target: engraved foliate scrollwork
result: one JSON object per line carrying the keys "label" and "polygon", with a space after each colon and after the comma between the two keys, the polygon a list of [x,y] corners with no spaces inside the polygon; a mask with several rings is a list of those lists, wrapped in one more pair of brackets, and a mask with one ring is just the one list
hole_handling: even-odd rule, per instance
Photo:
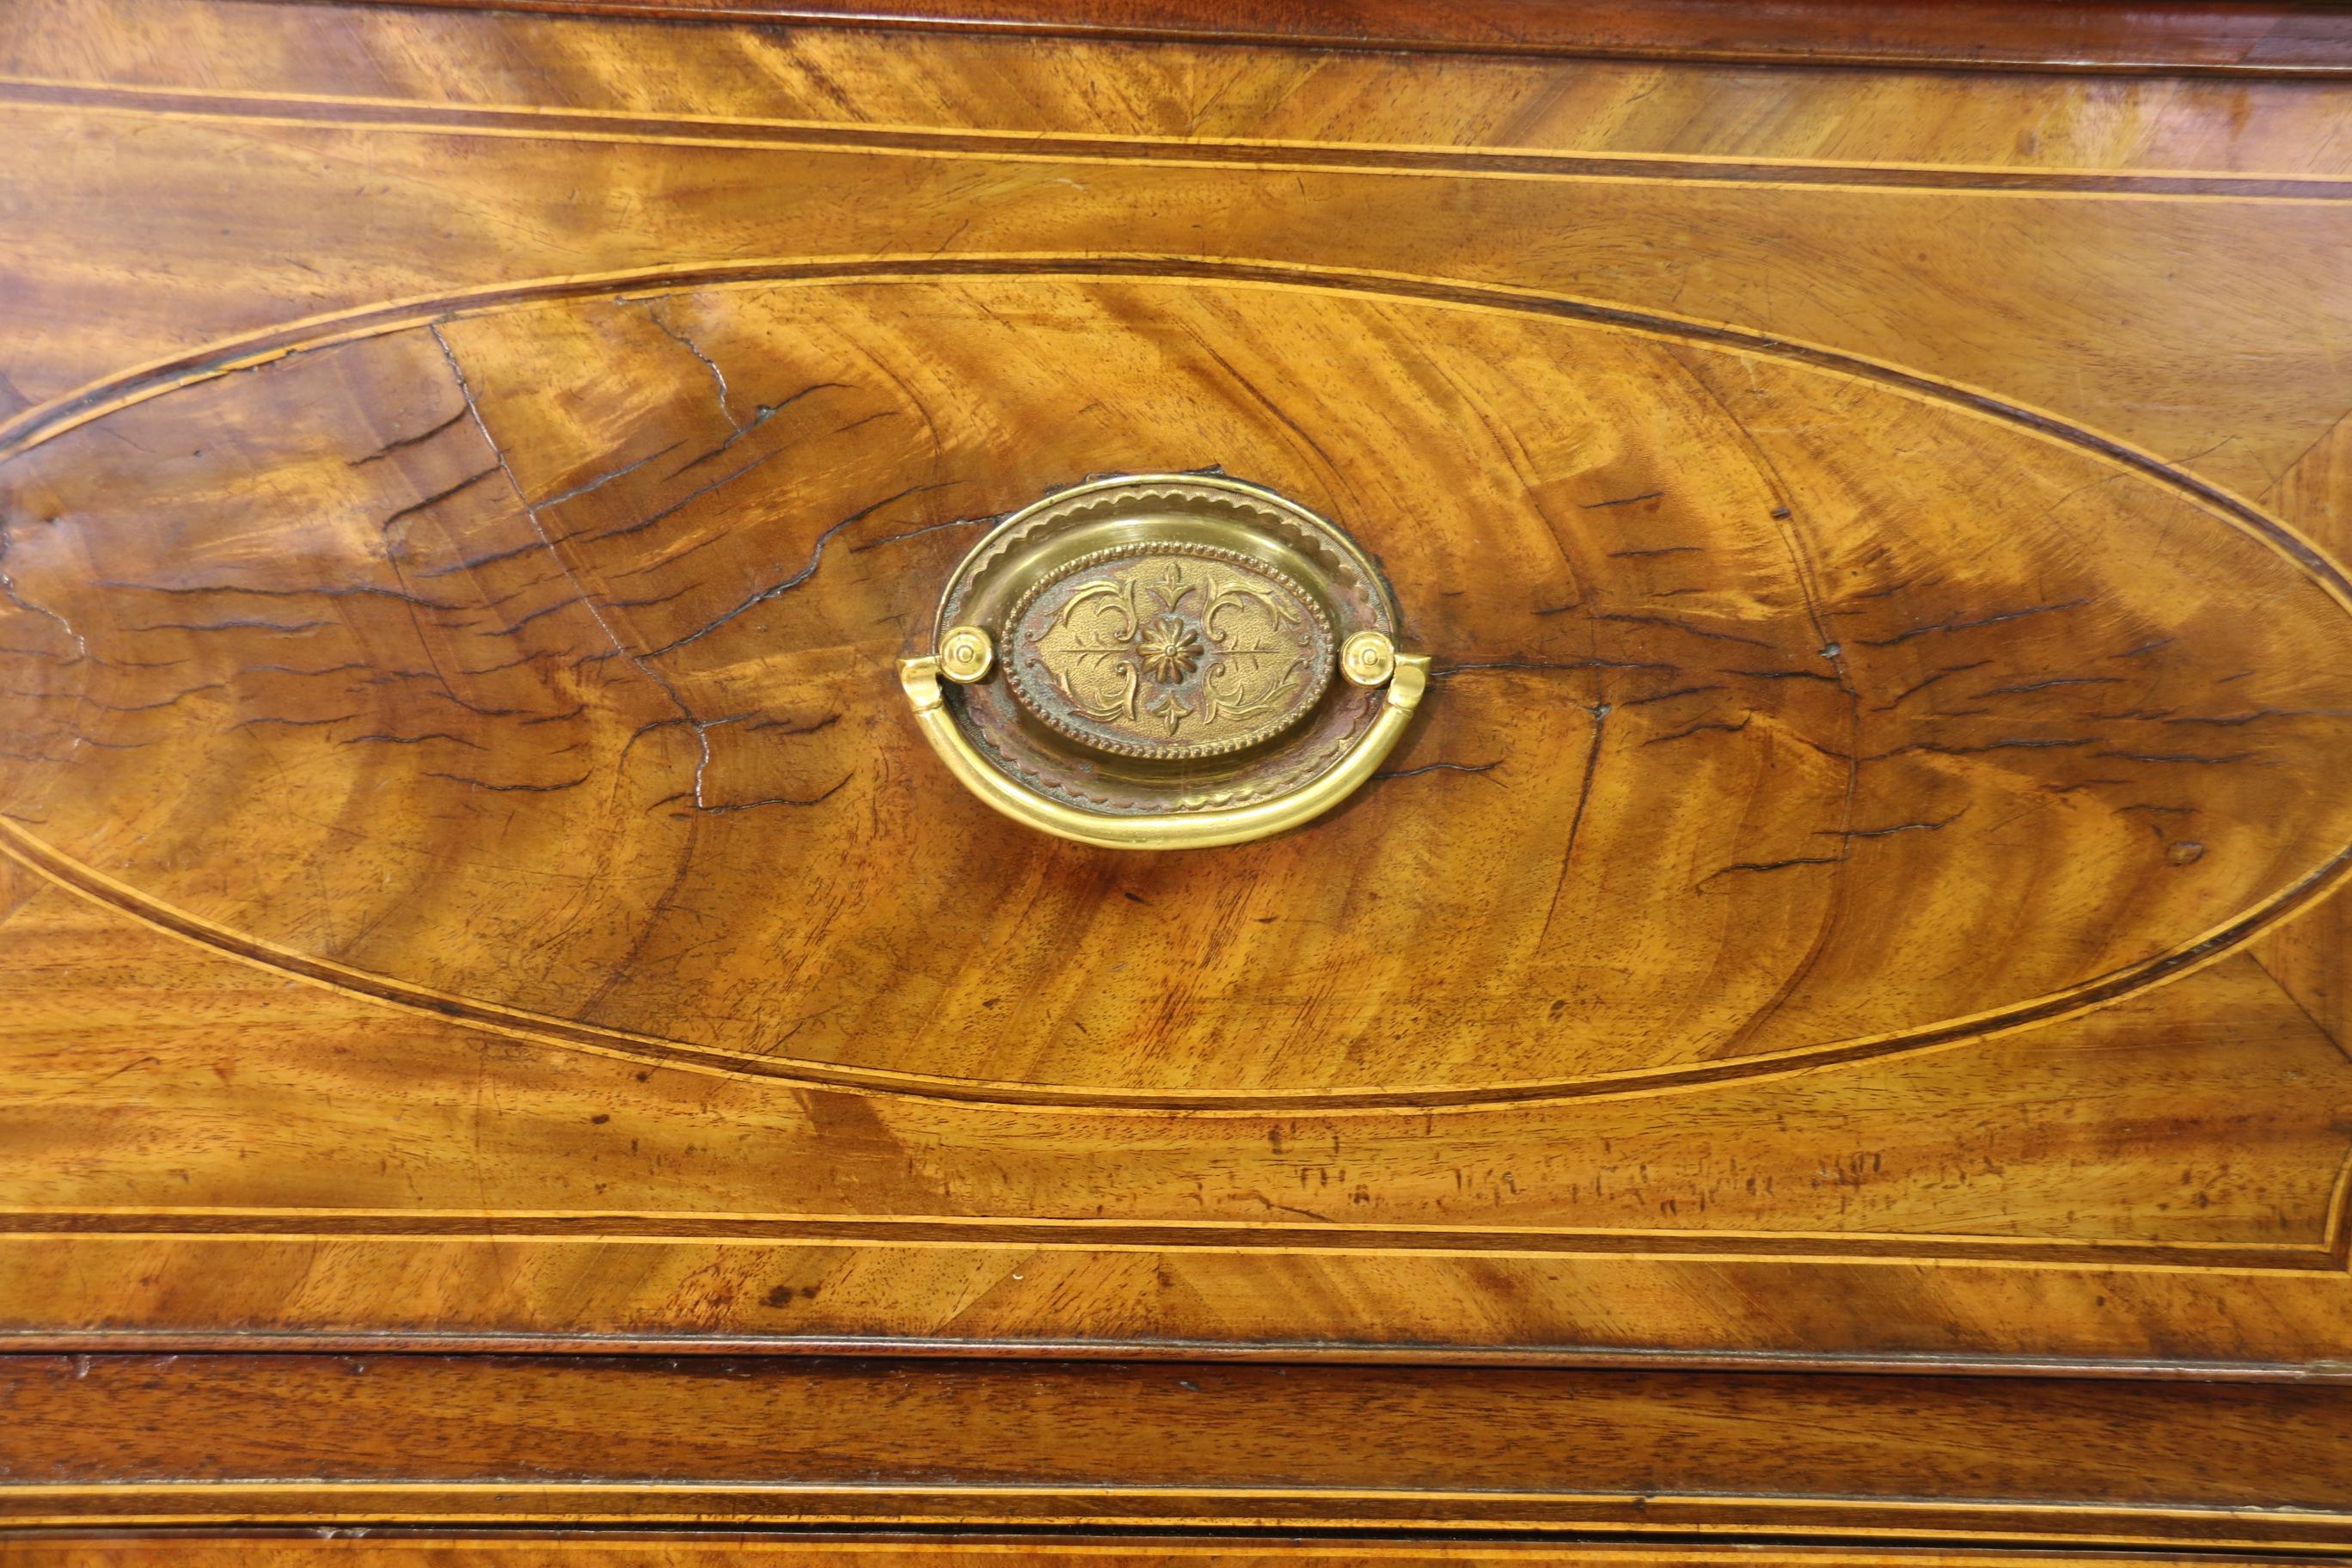
{"label": "engraved foliate scrollwork", "polygon": [[1015,616],[1008,670],[1013,689],[1030,711],[1062,732],[1107,751],[1136,756],[1206,756],[1242,749],[1281,731],[1306,713],[1326,689],[1334,659],[1333,636],[1321,608],[1283,574],[1232,552],[1202,546],[1170,544],[1107,552],[1082,559],[1029,596]]}

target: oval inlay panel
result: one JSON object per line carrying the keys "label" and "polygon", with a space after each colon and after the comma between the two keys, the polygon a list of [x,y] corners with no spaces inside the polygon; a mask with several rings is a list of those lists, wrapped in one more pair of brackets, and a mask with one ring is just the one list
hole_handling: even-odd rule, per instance
{"label": "oval inlay panel", "polygon": [[[2352,627],[2330,569],[2285,537],[2069,432],[1981,413],[1876,372],[1599,324],[1463,290],[1457,304],[1325,287],[1040,276],[759,284],[544,300],[367,335],[162,394],[51,437],[0,466],[8,597],[0,606],[0,822],[18,849],[86,889],[209,941],[404,1001],[583,1044],[935,1093],[1258,1103],[1485,1097],[1692,1079],[1936,1040],[2093,1004],[2178,971],[2335,874],[2352,833]],[[1381,781],[1304,832],[1227,849],[1146,857],[1054,842],[998,819],[943,775],[904,715],[892,661],[921,642],[942,580],[989,520],[1087,473],[1218,466],[1298,499],[1378,553],[1414,645],[1438,656],[1423,718]],[[1207,627],[1139,614],[1143,677],[1190,691],[1214,669]]]}

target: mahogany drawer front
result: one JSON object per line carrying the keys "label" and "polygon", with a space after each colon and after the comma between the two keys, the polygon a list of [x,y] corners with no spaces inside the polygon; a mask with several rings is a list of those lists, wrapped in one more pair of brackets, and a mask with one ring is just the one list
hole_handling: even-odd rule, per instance
{"label": "mahogany drawer front", "polygon": [[[2352,1338],[2342,873],[2352,861],[2352,625],[2346,100],[2320,26],[2272,73],[2002,71],[1469,52],[197,0],[65,0],[0,17],[0,108],[16,139],[0,275],[2,604],[0,607],[0,1324],[25,1348],[885,1349],[2338,1373]],[[942,587],[993,521],[1097,475],[1207,473],[1251,482],[1332,523],[1374,561],[1429,681],[1394,752],[1336,809],[1277,837],[1158,854],[1065,842],[992,814],[942,769],[898,689],[898,660],[931,652]]]}

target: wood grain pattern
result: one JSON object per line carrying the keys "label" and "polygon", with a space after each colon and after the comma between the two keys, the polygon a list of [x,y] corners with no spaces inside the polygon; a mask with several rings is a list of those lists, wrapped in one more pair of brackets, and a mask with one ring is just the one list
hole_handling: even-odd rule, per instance
{"label": "wood grain pattern", "polygon": [[[1460,311],[1275,289],[983,279],[951,284],[668,293],[410,328],[142,403],[24,455],[4,482],[22,665],[5,782],[25,850],[148,914],[463,1015],[813,1079],[969,1096],[1302,1106],[1545,1096],[1939,1042],[2113,998],[2326,889],[2352,858],[2352,801],[2327,798],[2352,702],[2347,586],[2292,541],[2098,460],[1770,363]],[[1379,795],[1324,830],[1227,854],[1151,860],[1051,848],[959,799],[926,800],[927,763],[889,694],[920,600],[977,528],[1110,450],[1144,470],[1221,464],[1342,517],[1384,561],[1444,692]],[[266,836],[268,863],[226,878],[221,857]],[[189,455],[127,478],[119,447]],[[1396,444],[1333,460],[1366,420]],[[1006,919],[959,924],[975,891]],[[206,447],[223,426],[267,433]],[[1769,794],[1760,819],[1725,803]]]}
{"label": "wood grain pattern", "polygon": [[[2325,85],[1434,56],[175,0],[43,0],[0,16],[0,109],[15,142],[0,259],[0,1324],[16,1343],[992,1347],[1039,1352],[2077,1366],[2340,1376],[2352,1334],[2352,1108],[2337,882],[2352,844],[2344,422],[2352,397],[2343,97]],[[888,676],[981,521],[1092,472],[1215,465],[1334,515],[1379,554],[1442,679],[1388,778],[1309,832],[1150,862],[1025,837],[952,791],[906,724]]]}
{"label": "wood grain pattern", "polygon": [[930,1525],[1450,1529],[1464,1533],[1714,1534],[1728,1529],[1793,1531],[1820,1539],[2340,1550],[2352,1534],[2340,1473],[2352,1404],[2338,1388],[2000,1378],[1475,1372],[1433,1380],[1425,1369],[1142,1366],[748,1359],[229,1356],[0,1356],[0,1390],[21,1418],[0,1434],[0,1521],[145,1524],[788,1523],[850,1528]]}
{"label": "wood grain pattern", "polygon": [[[10,1184],[17,1336],[99,1347],[130,1334],[182,1343],[373,1342],[383,1330],[498,1344],[588,1334],[657,1345],[832,1342],[885,1333],[919,1342],[1106,1347],[1147,1337],[1192,1352],[1312,1353],[1319,1341],[1422,1357],[1468,1341],[1581,1357],[1782,1344],[1750,1302],[1805,1299],[1810,1356],[2000,1357],[2029,1313],[2044,1355],[2178,1356],[2190,1330],[2211,1359],[2274,1360],[2331,1332],[2341,1138],[2328,1098],[2308,1092],[2342,1071],[2334,1046],[2244,960],[1980,1056],[1936,1052],[1858,1081],[1854,1068],[1664,1100],[1594,1100],[1553,1122],[1555,1152],[1527,1150],[1522,1112],[1158,1118],[1106,1144],[1085,1119],[821,1091],[780,1103],[761,1086],[480,1034],[320,992],[128,924],[26,875],[12,933]],[[983,1203],[952,1182],[960,1168],[994,1173]],[[1762,1121],[1787,1131],[1772,1148],[1746,1135]],[[158,1002],[119,984],[139,972]]]}
{"label": "wood grain pattern", "polygon": [[[1763,10],[1722,0],[1666,0],[1633,7],[1612,0],[1450,0],[1444,5],[1390,0],[1273,0],[1237,9],[1204,0],[520,0],[515,8],[595,16],[653,16],[692,20],[769,19],[801,24],[947,29],[1024,36],[1273,43],[1328,49],[1383,48],[1807,65],[1861,64],[1989,70],[2141,71],[2288,76],[2330,74],[2347,69],[2346,46],[2324,5],[2090,3],[2054,5],[1991,0],[1929,5],[1871,4],[1864,0],[1787,0]],[[471,5],[477,0],[424,0],[425,4]]]}
{"label": "wood grain pattern", "polygon": [[[1549,1568],[1725,1568],[1739,1563],[1775,1568],[2055,1568],[2082,1558],[2059,1552],[1883,1549],[1864,1551],[1776,1546],[1644,1548],[1585,1543],[1430,1542],[1360,1538],[1341,1542],[1181,1542],[1148,1537],[1073,1542],[1045,1538],[819,1536],[794,1540],[715,1532],[686,1537],[657,1532],[553,1531],[519,1536],[440,1532],[420,1538],[383,1536],[307,1539],[258,1530],[230,1534],[145,1531],[0,1533],[0,1563],[20,1568],[209,1568],[219,1563],[276,1568],[502,1568],[518,1562],[597,1564],[601,1568],[703,1568],[744,1561],[783,1564],[850,1563],[900,1568],[972,1563],[1023,1568],[1142,1568],[1146,1564],[1207,1561],[1245,1568],[1272,1563],[1336,1562],[1409,1568],[1486,1564]],[[2199,1562],[2236,1568],[2294,1563],[2297,1558],[2139,1552],[2110,1555],[2105,1561],[2157,1568]]]}

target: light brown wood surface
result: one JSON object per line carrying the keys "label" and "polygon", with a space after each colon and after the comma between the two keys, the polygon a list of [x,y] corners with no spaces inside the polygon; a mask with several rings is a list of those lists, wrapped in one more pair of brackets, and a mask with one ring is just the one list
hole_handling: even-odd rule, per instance
{"label": "light brown wood surface", "polygon": [[[971,1563],[1013,1568],[1139,1568],[1144,1564],[1209,1563],[1251,1568],[1255,1564],[1338,1563],[1435,1568],[1470,1564],[1535,1568],[1725,1568],[1742,1563],[1775,1568],[2052,1568],[2085,1560],[2078,1555],[2014,1552],[1840,1551],[1800,1548],[1616,1548],[1596,1545],[1423,1543],[1389,1542],[1176,1543],[1150,1539],[1082,1543],[978,1539],[814,1540],[554,1534],[517,1539],[476,1537],[293,1539],[250,1535],[222,1538],[127,1534],[0,1538],[0,1563],[14,1568],[212,1568],[216,1563],[255,1568],[509,1568],[518,1563],[596,1564],[600,1568],[702,1568],[716,1563],[859,1563],[879,1568],[916,1568]],[[2189,1556],[2147,1552],[2105,1555],[2094,1561],[2151,1567],[2200,1562],[2233,1568],[2295,1562],[2294,1558]]]}
{"label": "light brown wood surface", "polygon": [[687,1528],[1453,1531],[1484,1541],[1535,1534],[1733,1542],[1761,1533],[1822,1542],[2063,1545],[2073,1550],[2344,1551],[2352,1541],[2340,1459],[2352,1436],[2352,1404],[2336,1385],[2150,1379],[1290,1365],[1254,1366],[803,1357],[205,1353],[0,1357],[0,1394],[17,1418],[0,1431],[1,1504],[17,1527],[541,1529],[583,1525]]}
{"label": "light brown wood surface", "polygon": [[[0,216],[0,729],[1,1324],[34,1348],[302,1343],[749,1345],[2099,1365],[2341,1373],[2352,1339],[2342,876],[2352,856],[2352,626],[2346,100],[2337,84],[1336,53],[258,4],[47,0],[0,15],[0,111],[15,148]],[[1327,820],[1268,843],[1153,858],[1057,844],[992,817],[938,769],[894,688],[950,569],[986,521],[1089,474],[1219,466],[1333,517],[1379,556],[1437,679],[1390,773]]]}

